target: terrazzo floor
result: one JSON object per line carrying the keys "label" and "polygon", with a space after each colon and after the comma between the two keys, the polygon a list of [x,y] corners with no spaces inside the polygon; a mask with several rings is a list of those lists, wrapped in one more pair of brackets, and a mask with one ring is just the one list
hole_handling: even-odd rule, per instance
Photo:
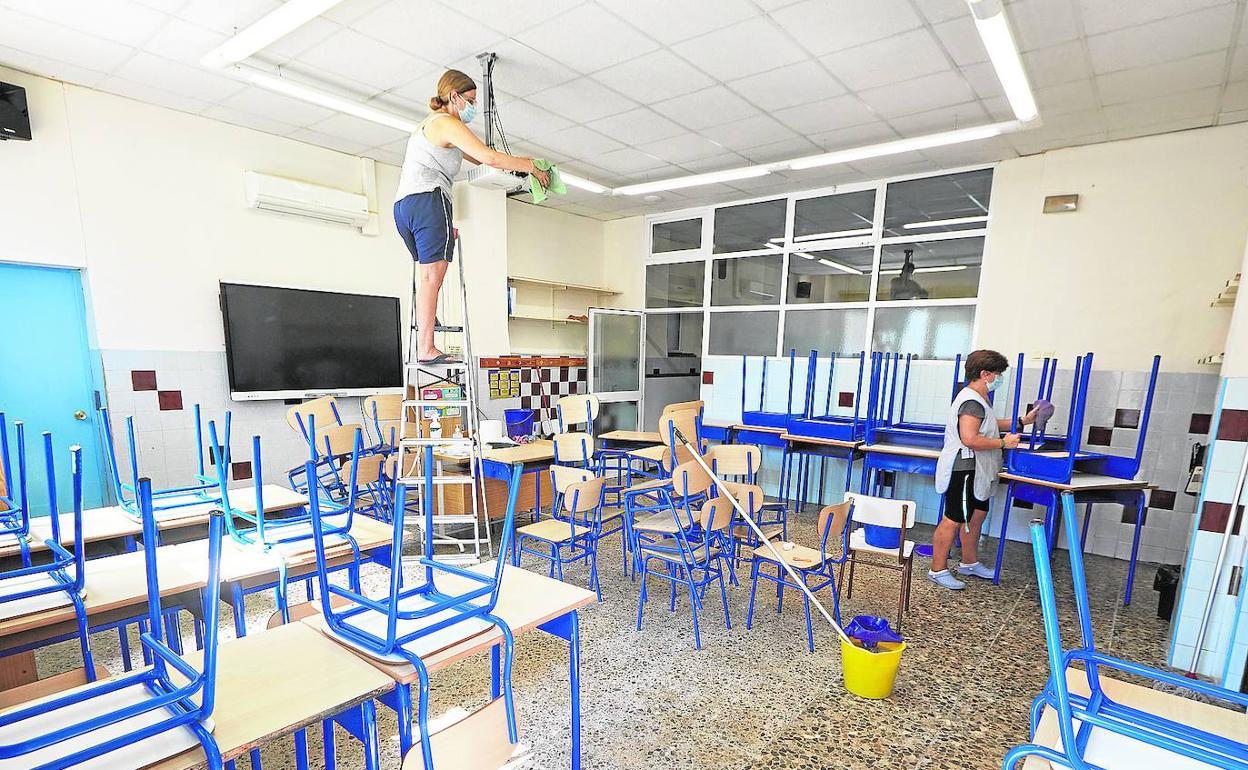
{"label": "terrazzo floor", "polygon": [[[695,652],[687,596],[678,596],[676,613],[668,613],[666,583],[654,580],[642,631],[635,630],[638,586],[622,576],[618,541],[605,540],[600,559],[604,601],[581,612],[582,665],[583,767],[595,770],[636,770],[661,768],[803,770],[830,768],[995,768],[1008,748],[1026,739],[1027,707],[1047,676],[1040,616],[1029,545],[1009,542],[1002,585],[972,580],[966,591],[951,593],[926,581],[927,559],[917,559],[911,609],[903,626],[908,645],[892,697],[872,702],[850,695],[842,686],[839,644],[834,632],[816,619],[814,655],[806,651],[802,603],[788,591],[782,615],[775,614],[775,593],[761,586],[752,630],[745,630],[749,567],[742,570],[742,585],[728,588],[733,629],[725,629],[719,600],[709,595],[701,625],[703,649]],[[567,644],[537,631],[517,638],[514,683],[522,740],[533,747],[533,768],[569,768],[570,743]],[[1156,595],[1150,588],[1155,565],[1139,564],[1132,607],[1121,607],[1127,563],[1091,555],[1086,559],[1096,638],[1101,648],[1134,661],[1163,664],[1170,624],[1155,618]],[[434,676],[432,713],[484,703],[488,689],[488,656],[481,655]],[[897,572],[860,569],[852,598],[841,601],[844,616],[866,613],[892,617],[896,610]],[[59,644],[37,655],[41,677],[78,665],[76,646]],[[394,714],[379,707],[384,768],[400,768]],[[1059,601],[1068,633],[1073,633],[1073,606],[1065,554],[1055,556]],[[251,597],[246,607],[249,633],[261,633],[274,607],[268,595]],[[284,740],[262,750],[264,768],[295,768],[292,743]],[[110,634],[94,638],[95,658],[114,672],[122,670],[115,635]],[[340,736],[338,768],[363,767],[359,746]],[[811,513],[794,519],[793,540],[816,545]],[[365,588],[382,589],[378,568],[365,568]],[[319,735],[310,739],[312,768],[322,767]],[[587,571],[577,566],[566,571],[565,579],[585,586]],[[228,608],[223,606],[222,639],[234,636]],[[916,540],[929,541],[929,531],[918,530]],[[987,540],[983,552],[995,552],[995,541]]]}

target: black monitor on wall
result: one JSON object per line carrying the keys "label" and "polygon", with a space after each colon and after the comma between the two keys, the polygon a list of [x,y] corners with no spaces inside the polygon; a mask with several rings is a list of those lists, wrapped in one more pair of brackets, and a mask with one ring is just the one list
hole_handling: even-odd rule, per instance
{"label": "black monitor on wall", "polygon": [[25,89],[16,85],[0,82],[0,140],[30,140],[32,137],[30,120]]}
{"label": "black monitor on wall", "polygon": [[222,282],[221,297],[231,398],[235,400],[294,399],[327,395],[352,396],[402,392],[402,376],[399,298]]}

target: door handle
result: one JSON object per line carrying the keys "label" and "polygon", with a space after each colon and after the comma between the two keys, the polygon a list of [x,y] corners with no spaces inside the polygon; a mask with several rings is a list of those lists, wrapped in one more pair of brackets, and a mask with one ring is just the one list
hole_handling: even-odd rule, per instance
{"label": "door handle", "polygon": [[80,421],[86,420],[87,414],[84,410],[78,409],[73,414],[74,419]]}

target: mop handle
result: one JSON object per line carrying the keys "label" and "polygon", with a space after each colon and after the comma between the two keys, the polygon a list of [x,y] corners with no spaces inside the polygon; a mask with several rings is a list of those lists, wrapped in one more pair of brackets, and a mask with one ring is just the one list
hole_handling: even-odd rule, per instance
{"label": "mop handle", "polygon": [[[732,494],[724,495],[749,526],[778,563],[836,632],[843,642],[853,644],[852,641],[823,605],[808,588],[800,575],[789,565],[762,531],[757,523]],[[697,450],[674,424],[672,428],[675,436],[710,477],[718,489],[723,488],[723,483],[710,468]]]}

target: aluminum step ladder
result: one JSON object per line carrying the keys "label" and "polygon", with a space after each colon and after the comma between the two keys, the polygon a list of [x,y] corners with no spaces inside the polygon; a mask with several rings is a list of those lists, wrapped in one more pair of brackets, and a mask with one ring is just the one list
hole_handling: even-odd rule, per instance
{"label": "aluminum step ladder", "polygon": [[[461,238],[455,244],[459,283],[459,325],[437,325],[434,338],[440,349],[461,359],[460,363],[421,364],[417,357],[416,296],[419,264],[413,259],[412,308],[404,375],[404,387],[396,468],[397,480],[406,486],[409,497],[405,505],[418,504],[423,512],[425,495],[433,495],[433,517],[409,516],[415,543],[425,543],[423,528],[428,524],[433,529],[434,559],[457,565],[472,565],[483,560],[483,547],[490,557],[494,556],[481,464],[482,447],[479,438],[478,365],[474,356],[468,324],[468,306]],[[461,513],[446,514],[448,493],[457,488],[464,500]],[[433,486],[427,488],[425,471],[426,447],[434,446]],[[429,389],[459,388],[456,398],[430,397]],[[446,318],[446,291],[439,296],[438,318]],[[462,338],[462,345],[449,344],[450,339]]]}

